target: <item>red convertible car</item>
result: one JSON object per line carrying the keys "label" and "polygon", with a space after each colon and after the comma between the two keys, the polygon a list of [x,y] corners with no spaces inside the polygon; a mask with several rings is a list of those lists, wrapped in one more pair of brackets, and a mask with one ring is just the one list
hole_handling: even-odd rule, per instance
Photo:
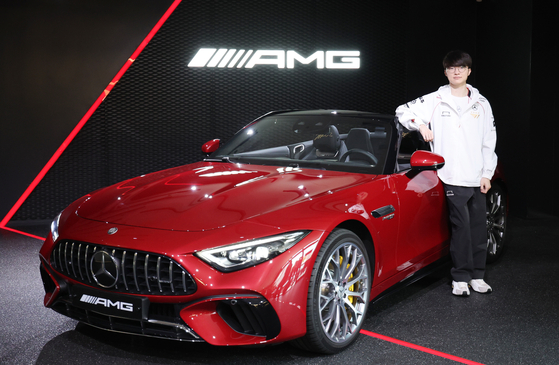
{"label": "red convertible car", "polygon": [[[444,158],[427,151],[415,132],[404,131],[394,116],[352,111],[317,110],[272,112],[250,123],[224,144],[215,139],[202,147],[208,158],[196,163],[141,176],[94,192],[75,201],[52,222],[51,231],[40,252],[45,306],[76,320],[106,330],[187,341],[204,341],[214,345],[248,345],[290,341],[302,349],[331,354],[349,346],[359,334],[370,302],[399,283],[422,274],[428,266],[448,257],[449,231],[445,198],[436,170],[444,166]],[[488,200],[488,260],[494,260],[502,251],[506,220],[505,188],[497,173]]]}

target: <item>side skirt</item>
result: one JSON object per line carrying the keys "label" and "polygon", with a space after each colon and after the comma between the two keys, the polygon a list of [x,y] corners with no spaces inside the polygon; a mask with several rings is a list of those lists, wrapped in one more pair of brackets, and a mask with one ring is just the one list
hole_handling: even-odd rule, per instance
{"label": "side skirt", "polygon": [[378,295],[372,299],[371,304],[375,304],[379,301],[395,293],[400,291],[404,288],[429,275],[441,269],[446,266],[450,266],[451,262],[450,255],[445,255],[444,257],[421,269],[416,272],[412,275],[392,286]]}

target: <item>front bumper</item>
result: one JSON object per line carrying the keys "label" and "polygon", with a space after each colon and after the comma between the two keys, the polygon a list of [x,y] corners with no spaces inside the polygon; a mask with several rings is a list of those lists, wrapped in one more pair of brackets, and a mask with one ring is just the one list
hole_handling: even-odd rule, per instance
{"label": "front bumper", "polygon": [[[72,284],[55,272],[42,261],[40,269],[45,291],[45,305],[57,312],[73,319],[97,328],[123,333],[192,342],[204,342],[203,338],[199,335],[184,321],[183,317],[193,320],[204,313],[211,317],[219,316],[221,320],[221,334],[229,332],[230,337],[250,343],[268,341],[278,336],[281,330],[281,324],[275,311],[265,298],[257,294],[251,295],[222,295],[199,299],[195,302],[177,303],[164,303],[150,302],[148,297],[117,295],[78,284]],[[141,302],[140,314],[134,318],[126,317],[124,312],[118,313],[118,306]],[[93,299],[79,300],[85,296]]]}
{"label": "front bumper", "polygon": [[[89,325],[111,331],[191,342],[207,342],[213,345],[248,345],[287,341],[304,335],[306,331],[306,304],[309,281],[318,245],[323,232],[314,232],[306,239],[271,261],[232,273],[221,273],[202,262],[193,255],[173,255],[173,261],[190,273],[197,290],[185,295],[156,284],[151,292],[141,283],[142,277],[137,271],[123,272],[122,277],[128,276],[128,284],[119,282],[117,291],[113,288],[105,289],[90,280],[77,263],[86,256],[75,247],[67,246],[62,250],[55,250],[55,245],[49,238],[41,251],[41,270],[45,291],[44,305],[59,313]],[[135,303],[139,300],[144,300],[140,314],[131,319],[126,313],[106,309],[124,303]],[[145,275],[156,283],[158,279],[162,285],[169,281],[168,272]],[[79,299],[85,291],[89,297],[100,298],[102,305],[93,306]],[[64,251],[71,260],[60,259]],[[179,285],[174,285],[175,290],[183,288]],[[103,245],[104,250],[111,249]]]}

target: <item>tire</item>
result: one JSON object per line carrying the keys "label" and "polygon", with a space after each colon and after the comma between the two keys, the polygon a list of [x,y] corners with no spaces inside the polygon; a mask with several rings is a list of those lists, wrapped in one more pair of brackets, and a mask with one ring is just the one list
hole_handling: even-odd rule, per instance
{"label": "tire", "polygon": [[355,341],[364,322],[369,302],[371,283],[370,264],[365,246],[358,236],[352,232],[344,229],[336,229],[328,237],[319,251],[311,276],[307,304],[307,332],[305,336],[292,342],[295,346],[309,351],[330,354],[336,353],[346,348]]}
{"label": "tire", "polygon": [[487,227],[488,236],[487,241],[487,263],[493,263],[501,256],[505,246],[507,219],[507,198],[503,188],[498,184],[494,184],[491,189],[487,192],[487,203],[486,207]]}

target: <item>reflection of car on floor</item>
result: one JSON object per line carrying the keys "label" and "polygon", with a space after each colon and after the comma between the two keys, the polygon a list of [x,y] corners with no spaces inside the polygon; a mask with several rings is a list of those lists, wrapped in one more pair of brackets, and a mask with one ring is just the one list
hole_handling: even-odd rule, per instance
{"label": "reflection of car on floor", "polygon": [[[442,157],[423,150],[413,133],[403,132],[393,116],[347,111],[322,110],[269,113],[248,125],[223,145],[215,139],[202,147],[208,156],[204,161],[134,178],[89,194],[71,204],[53,222],[51,232],[40,252],[46,307],[87,324],[113,331],[188,341],[204,341],[216,345],[246,345],[289,341],[302,348],[329,354],[341,350],[354,341],[364,321],[369,302],[403,280],[421,274],[427,266],[447,257],[449,236],[445,196],[435,170],[445,165]],[[501,252],[506,217],[504,187],[496,180],[488,201],[490,260]]]}

